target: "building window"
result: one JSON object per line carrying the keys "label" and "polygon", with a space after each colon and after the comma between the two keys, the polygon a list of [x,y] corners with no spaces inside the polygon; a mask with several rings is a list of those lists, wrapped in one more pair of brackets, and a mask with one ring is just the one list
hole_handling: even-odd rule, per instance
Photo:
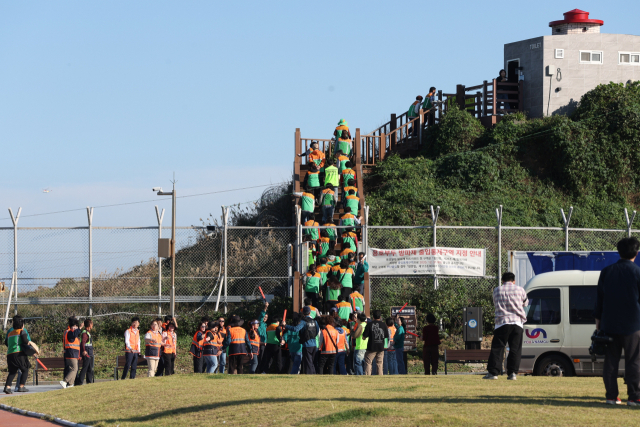
{"label": "building window", "polygon": [[580,51],[580,63],[586,64],[590,63],[591,64],[603,64],[603,55],[602,51]]}
{"label": "building window", "polygon": [[558,59],[563,59],[564,57],[564,49],[555,49],[555,58]]}
{"label": "building window", "polygon": [[636,52],[619,52],[619,64],[622,65],[640,65],[640,53]]}

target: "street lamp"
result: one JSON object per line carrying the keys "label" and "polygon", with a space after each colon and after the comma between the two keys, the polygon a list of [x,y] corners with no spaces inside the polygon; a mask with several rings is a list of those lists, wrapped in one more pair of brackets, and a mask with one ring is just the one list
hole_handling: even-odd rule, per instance
{"label": "street lamp", "polygon": [[172,230],[170,246],[171,264],[171,285],[170,308],[172,318],[175,318],[175,253],[176,231],[176,222],[175,218],[176,206],[176,200],[175,179],[173,182],[173,190],[170,192],[164,192],[161,187],[155,187],[151,190],[157,193],[158,196],[172,196]]}

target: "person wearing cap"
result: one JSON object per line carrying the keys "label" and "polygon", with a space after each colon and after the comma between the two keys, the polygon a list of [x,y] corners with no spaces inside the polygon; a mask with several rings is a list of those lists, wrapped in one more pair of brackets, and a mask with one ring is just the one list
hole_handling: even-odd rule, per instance
{"label": "person wearing cap", "polygon": [[256,319],[250,323],[250,328],[248,335],[251,348],[252,357],[251,361],[250,372],[251,374],[255,374],[258,366],[259,360],[259,356],[261,348],[261,338],[259,332],[260,322]]}
{"label": "person wearing cap", "polygon": [[320,329],[317,321],[310,316],[311,312],[311,308],[308,305],[302,308],[302,318],[296,325],[286,325],[286,321],[283,322],[285,330],[289,333],[298,334],[298,340],[301,345],[301,356],[302,368],[301,372],[308,375],[312,375],[316,373],[314,362],[317,351],[317,337],[319,334]]}
{"label": "person wearing cap", "polygon": [[[333,136],[334,136],[336,140],[337,140],[344,135],[348,138],[346,139],[352,139],[349,129],[347,121],[343,119],[340,119],[336,128],[335,128]],[[346,136],[345,134],[346,131]]]}
{"label": "person wearing cap", "polygon": [[[407,120],[412,121],[418,117],[422,102],[423,98],[420,94],[416,98],[416,100],[411,105],[407,113]],[[418,133],[418,127],[414,122],[413,129],[413,136],[416,136]]]}
{"label": "person wearing cap", "polygon": [[351,152],[351,135],[348,127],[347,122],[341,119],[336,128],[334,132],[335,145],[334,146],[334,152],[342,151],[346,156],[349,156]]}
{"label": "person wearing cap", "polygon": [[231,318],[224,344],[229,347],[229,374],[243,374],[243,365],[242,363],[244,356],[249,355],[252,360],[254,357],[252,351],[248,333],[242,326],[244,322],[239,316],[235,315]]}

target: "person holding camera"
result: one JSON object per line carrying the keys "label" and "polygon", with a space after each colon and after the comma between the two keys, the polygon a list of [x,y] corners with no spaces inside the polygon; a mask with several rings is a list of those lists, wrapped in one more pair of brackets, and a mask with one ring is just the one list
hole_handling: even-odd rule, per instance
{"label": "person holding camera", "polygon": [[607,404],[620,404],[617,381],[620,357],[623,349],[625,357],[625,375],[628,397],[627,406],[640,406],[640,268],[634,262],[640,247],[640,242],[634,237],[629,237],[620,240],[617,244],[617,249],[621,259],[614,264],[606,267],[601,271],[597,287],[596,305],[593,315],[596,320],[596,330],[603,332],[612,339],[606,347],[603,371],[603,379],[605,387]]}

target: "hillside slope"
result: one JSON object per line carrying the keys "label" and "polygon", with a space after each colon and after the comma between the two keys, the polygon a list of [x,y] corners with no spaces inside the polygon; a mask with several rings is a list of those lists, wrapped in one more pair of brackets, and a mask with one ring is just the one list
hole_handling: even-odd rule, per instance
{"label": "hillside slope", "polygon": [[495,207],[504,205],[503,225],[538,226],[562,226],[559,209],[574,206],[571,227],[626,228],[623,208],[636,209],[640,204],[640,84],[636,82],[626,86],[615,84],[601,85],[584,95],[572,117],[558,116],[529,120],[521,113],[509,115],[493,129],[486,130],[467,112],[453,109],[436,125],[429,128],[424,135],[425,147],[417,158],[389,157],[378,165],[365,182],[372,225],[430,225],[429,205],[441,205],[439,223],[453,225],[495,225]]}

